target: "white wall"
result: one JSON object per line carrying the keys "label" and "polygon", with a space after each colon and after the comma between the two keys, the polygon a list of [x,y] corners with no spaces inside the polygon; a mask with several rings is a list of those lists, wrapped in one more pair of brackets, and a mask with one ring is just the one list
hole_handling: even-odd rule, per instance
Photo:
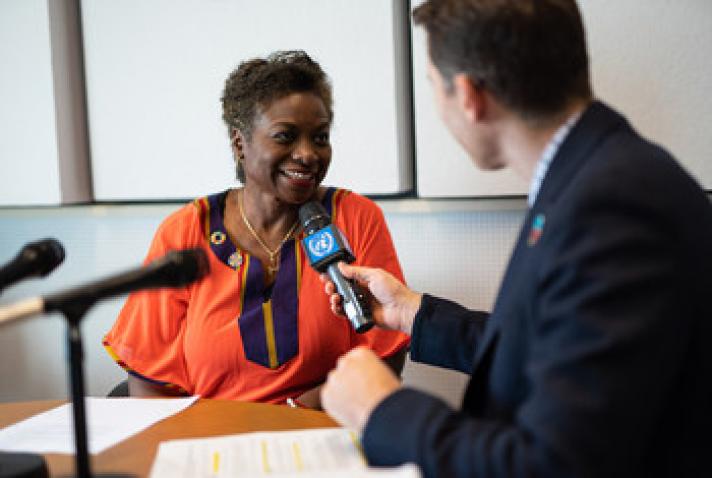
{"label": "white wall", "polygon": [[84,202],[91,199],[88,146],[84,107],[84,87],[77,4],[72,0],[1,0],[0,5],[0,105],[0,205],[40,205]]}
{"label": "white wall", "polygon": [[[417,155],[417,192],[421,197],[494,196],[523,194],[528,186],[510,172],[484,173],[474,169],[438,119],[424,72],[424,29],[415,28],[412,55],[407,54],[407,0],[312,0],[308,2],[215,0],[208,2],[197,0],[86,0],[81,2],[84,49],[80,47],[78,0],[3,0],[0,4],[0,104],[0,205],[66,204],[70,202],[185,198],[209,193],[230,182],[234,170],[220,118],[218,99],[225,75],[239,60],[279,48],[305,48],[322,62],[334,81],[336,118],[333,131],[334,161],[328,177],[331,182],[371,195],[408,192],[413,181],[410,165],[414,148]],[[613,3],[600,0],[579,0],[587,30],[595,94],[617,106],[643,134],[669,148],[707,189],[712,189],[712,137],[705,128],[712,105],[712,65],[704,48],[712,42],[712,1],[622,0]],[[406,73],[412,56],[415,124],[410,125],[410,79]],[[90,128],[86,132],[82,56],[86,73],[86,94]],[[87,149],[91,141],[91,172]]]}
{"label": "white wall", "polygon": [[57,147],[53,79],[51,64],[49,12],[45,0],[28,0],[20,2],[15,1],[2,4],[0,11],[0,95],[0,164],[0,204],[58,204],[61,200]]}
{"label": "white wall", "polygon": [[409,58],[403,53],[407,29],[407,0],[311,0],[303,3],[278,0],[149,0],[1,0],[0,5],[0,104],[0,206],[51,205],[99,201],[131,201],[181,199],[207,194],[232,183],[234,164],[225,127],[221,119],[220,98],[226,77],[242,61],[277,50],[304,49],[321,64],[333,82],[335,118],[331,134],[335,157],[327,177],[331,182],[367,194],[397,194],[412,190]]}
{"label": "white wall", "polygon": [[335,156],[326,180],[368,194],[399,193],[410,189],[409,156],[397,139],[409,136],[409,130],[399,119],[399,97],[410,79],[397,77],[398,62],[394,30],[400,17],[396,15],[399,2],[383,0],[310,0],[306,2],[275,0],[246,1],[216,0],[209,2],[198,0],[86,0],[82,2],[87,93],[95,200],[183,199],[207,194],[232,184],[234,165],[225,126],[221,119],[220,97],[228,74],[243,60],[285,49],[304,49],[320,63],[333,82],[335,118],[331,136]]}
{"label": "white wall", "polygon": [[[419,212],[400,212],[397,203],[385,202],[386,216],[408,281],[414,288],[450,298],[472,307],[490,308],[523,213],[517,210],[484,212],[472,211],[467,204],[461,210],[427,212],[428,206],[421,203]],[[66,262],[44,280],[33,279],[6,290],[0,298],[0,306],[26,297],[55,291],[105,276],[140,264],[154,230],[162,218],[179,205],[155,206],[80,206],[57,208],[0,209],[0,265],[10,260],[26,242],[49,236],[56,237],[64,244],[67,255]],[[28,319],[0,327],[0,401],[67,398],[64,319],[59,314]],[[124,375],[103,350],[100,339],[113,322],[123,298],[100,303],[89,311],[82,326],[86,357],[85,362],[86,390],[91,395],[105,395]],[[404,374],[405,382],[434,392],[454,405],[458,404],[465,379],[461,374],[409,363]]]}

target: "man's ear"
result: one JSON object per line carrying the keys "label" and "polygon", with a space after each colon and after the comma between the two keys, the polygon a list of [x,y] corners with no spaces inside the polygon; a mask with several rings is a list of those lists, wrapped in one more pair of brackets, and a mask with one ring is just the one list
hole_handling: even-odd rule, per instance
{"label": "man's ear", "polygon": [[484,93],[484,89],[476,84],[469,76],[463,73],[460,73],[453,76],[452,81],[456,96],[463,113],[472,122],[476,122],[483,118],[486,111],[486,99]]}

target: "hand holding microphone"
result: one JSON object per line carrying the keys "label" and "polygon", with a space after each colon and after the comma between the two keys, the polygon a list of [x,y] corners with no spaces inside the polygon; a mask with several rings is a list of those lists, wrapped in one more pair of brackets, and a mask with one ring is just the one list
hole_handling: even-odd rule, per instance
{"label": "hand holding microphone", "polygon": [[[422,301],[422,294],[411,290],[390,273],[381,269],[349,265],[344,263],[339,263],[338,267],[343,277],[357,283],[363,288],[370,292],[372,316],[376,324],[385,329],[397,330],[410,335],[412,330],[413,321]],[[342,300],[333,282],[324,278],[325,292],[329,295],[332,311],[337,314],[343,314]]]}

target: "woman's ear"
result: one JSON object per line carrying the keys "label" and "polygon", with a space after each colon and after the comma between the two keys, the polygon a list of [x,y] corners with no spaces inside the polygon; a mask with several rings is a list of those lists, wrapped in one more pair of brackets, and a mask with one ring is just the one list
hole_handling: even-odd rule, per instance
{"label": "woman's ear", "polygon": [[236,179],[244,185],[246,182],[244,168],[244,152],[245,138],[243,134],[240,130],[233,128],[231,131],[230,136],[231,146],[235,163]]}
{"label": "woman's ear", "polygon": [[244,136],[237,128],[233,128],[230,136],[231,144],[236,160],[244,159],[244,153],[243,149],[244,145]]}

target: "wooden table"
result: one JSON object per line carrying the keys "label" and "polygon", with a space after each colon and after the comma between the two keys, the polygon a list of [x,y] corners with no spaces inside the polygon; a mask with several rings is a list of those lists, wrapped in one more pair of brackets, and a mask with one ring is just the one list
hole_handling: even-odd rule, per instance
{"label": "wooden table", "polygon": [[[158,423],[99,454],[91,456],[91,465],[93,473],[106,472],[117,472],[130,473],[138,477],[147,477],[161,441],[182,438],[196,438],[259,431],[271,431],[338,426],[335,422],[323,412],[303,409],[290,408],[286,406],[219,400],[200,399],[190,407],[183,411]],[[0,403],[0,428],[9,425],[38,413],[63,404],[63,401],[33,401],[35,402]],[[47,454],[45,456],[52,477],[74,473],[74,455]]]}

